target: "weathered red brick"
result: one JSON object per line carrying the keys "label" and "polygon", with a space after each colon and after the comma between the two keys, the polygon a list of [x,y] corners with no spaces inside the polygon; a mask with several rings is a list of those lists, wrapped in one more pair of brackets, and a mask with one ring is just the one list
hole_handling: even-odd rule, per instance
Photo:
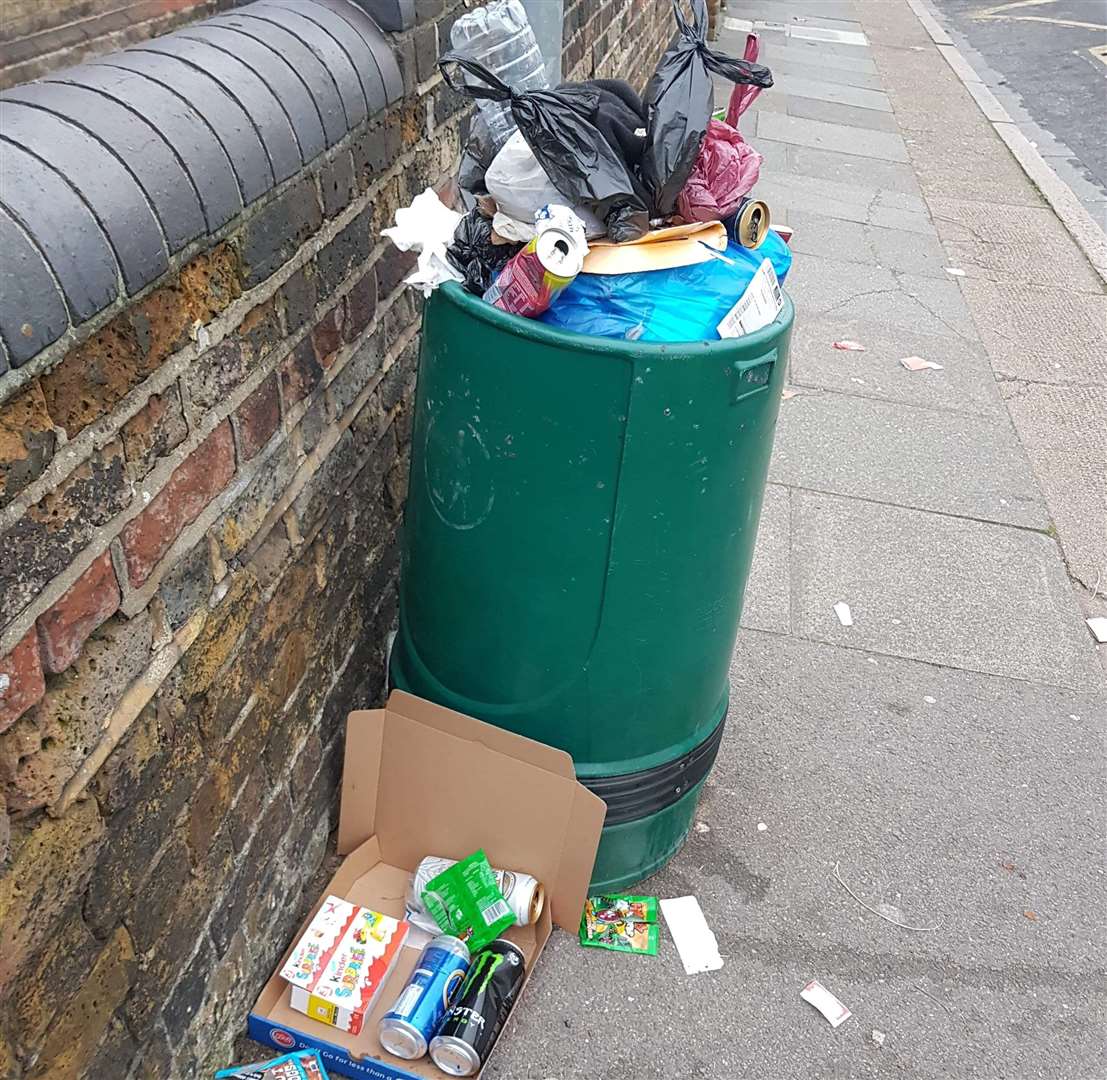
{"label": "weathered red brick", "polygon": [[294,405],[311,393],[318,384],[322,376],[322,371],[316,359],[310,338],[304,338],[287,358],[281,368],[281,378],[286,406]]}
{"label": "weathered red brick", "polygon": [[120,591],[109,551],[104,551],[56,604],[38,618],[37,622],[42,649],[43,665],[48,672],[61,673],[74,662],[88,636],[118,609],[121,600]]}
{"label": "weathered red brick", "polygon": [[141,586],[184,527],[193,521],[216,495],[227,485],[235,471],[233,440],[229,421],[224,421],[173,473],[166,485],[145,510],[125,527],[122,533],[122,541],[131,584],[136,587]]}
{"label": "weathered red brick", "polygon": [[313,329],[312,338],[315,348],[316,355],[321,366],[327,369],[331,366],[342,343],[342,332],[345,320],[345,301],[341,300],[323,316]]}
{"label": "weathered red brick", "polygon": [[119,441],[115,441],[94,452],[52,491],[46,494],[11,525],[0,537],[0,626],[5,625],[41,592],[48,582],[59,575],[89,543],[98,527],[106,524],[132,501],[133,491],[125,476],[123,448]]}
{"label": "weathered red brick", "polygon": [[345,342],[353,342],[368,326],[376,313],[377,295],[377,282],[375,268],[371,267],[359,280],[347,295],[347,315],[343,333]]}
{"label": "weathered red brick", "polygon": [[182,408],[179,389],[172,383],[162,394],[152,396],[144,407],[123,426],[121,434],[127,460],[127,473],[133,480],[141,480],[153,469],[159,459],[183,442],[189,432]]}
{"label": "weathered red brick", "polygon": [[240,455],[243,461],[253,458],[274,433],[280,421],[280,407],[277,377],[273,374],[255,390],[240,407],[237,413]]}
{"label": "weathered red brick", "polygon": [[33,626],[10,653],[0,661],[0,732],[5,731],[28,709],[39,701],[45,693],[44,677],[39,654],[37,638]]}

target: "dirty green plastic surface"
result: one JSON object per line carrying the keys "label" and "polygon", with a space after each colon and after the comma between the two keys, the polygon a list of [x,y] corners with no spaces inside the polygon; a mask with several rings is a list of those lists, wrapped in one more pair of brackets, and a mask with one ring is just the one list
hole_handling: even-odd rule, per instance
{"label": "dirty green plastic surface", "polygon": [[[452,284],[437,289],[426,306],[414,425],[400,605],[400,629],[390,663],[394,685],[569,752],[583,781],[655,768],[684,755],[707,738],[727,711],[729,665],[752,555],[787,358],[793,310],[789,299],[775,324],[738,340],[654,345],[586,337],[501,313]],[[663,865],[681,845],[694,812],[698,787],[656,814],[605,829],[593,885],[621,889]]]}

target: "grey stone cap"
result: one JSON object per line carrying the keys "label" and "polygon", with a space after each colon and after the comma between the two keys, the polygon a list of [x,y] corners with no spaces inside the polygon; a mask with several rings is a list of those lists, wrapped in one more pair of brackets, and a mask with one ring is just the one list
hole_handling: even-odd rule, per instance
{"label": "grey stone cap", "polygon": [[0,93],[0,378],[121,297],[135,294],[162,276],[176,252],[212,233],[403,94],[397,57],[362,0],[260,0],[219,16]]}

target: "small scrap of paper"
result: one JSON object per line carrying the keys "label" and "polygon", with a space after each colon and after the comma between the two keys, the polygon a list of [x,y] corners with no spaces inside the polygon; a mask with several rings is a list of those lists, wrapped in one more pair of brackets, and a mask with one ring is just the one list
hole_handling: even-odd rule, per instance
{"label": "small scrap of paper", "polygon": [[945,267],[945,272],[951,276],[960,277],[966,276],[966,273],[963,269],[951,267]]}
{"label": "small scrap of paper", "polygon": [[817,980],[811,980],[803,989],[800,994],[801,998],[814,1006],[834,1028],[838,1026],[851,1016],[851,1011]]}
{"label": "small scrap of paper", "polygon": [[852,351],[861,352],[866,351],[866,347],[858,342],[850,340],[841,340],[832,343],[832,348],[843,351]]}
{"label": "small scrap of paper", "polygon": [[932,361],[927,360],[917,356],[910,356],[900,360],[901,365],[909,371],[915,372],[925,370],[943,370],[943,366]]}
{"label": "small scrap of paper", "polygon": [[697,899],[693,895],[676,898],[659,900],[660,907],[681,959],[686,973],[690,975],[720,969],[723,963],[715,936],[708,926]]}
{"label": "small scrap of paper", "polygon": [[1085,620],[1088,627],[1097,643],[1107,643],[1107,617],[1100,616],[1096,616]]}
{"label": "small scrap of paper", "polygon": [[797,395],[797,391],[789,389],[784,389],[782,392],[782,400],[789,400]]}
{"label": "small scrap of paper", "polygon": [[842,626],[848,627],[853,625],[852,613],[849,605],[840,601],[835,603],[833,609]]}

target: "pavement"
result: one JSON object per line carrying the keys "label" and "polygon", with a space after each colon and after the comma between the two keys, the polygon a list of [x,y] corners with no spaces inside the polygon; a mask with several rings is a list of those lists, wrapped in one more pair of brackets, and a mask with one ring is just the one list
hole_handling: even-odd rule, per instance
{"label": "pavement", "polygon": [[[1074,1080],[1104,1076],[1107,940],[1104,924],[1106,661],[1083,623],[1086,614],[1107,612],[1107,463],[1107,310],[1102,281],[928,32],[922,0],[730,0],[720,19],[719,51],[741,56],[745,21],[762,21],[763,58],[777,79],[741,123],[766,160],[756,194],[796,230],[789,288],[797,307],[788,399],[783,402],[755,559],[732,669],[732,708],[723,746],[685,849],[638,890],[663,897],[697,895],[726,961],[719,972],[686,977],[667,930],[656,958],[581,950],[574,935],[556,931],[485,1076],[490,1080],[950,1077]],[[824,983],[854,1014],[835,1030],[798,995],[810,978]],[[898,361],[916,354],[943,367],[910,374]],[[855,625],[842,627],[832,609],[848,602]],[[866,344],[863,354],[832,349],[841,338]]]}

